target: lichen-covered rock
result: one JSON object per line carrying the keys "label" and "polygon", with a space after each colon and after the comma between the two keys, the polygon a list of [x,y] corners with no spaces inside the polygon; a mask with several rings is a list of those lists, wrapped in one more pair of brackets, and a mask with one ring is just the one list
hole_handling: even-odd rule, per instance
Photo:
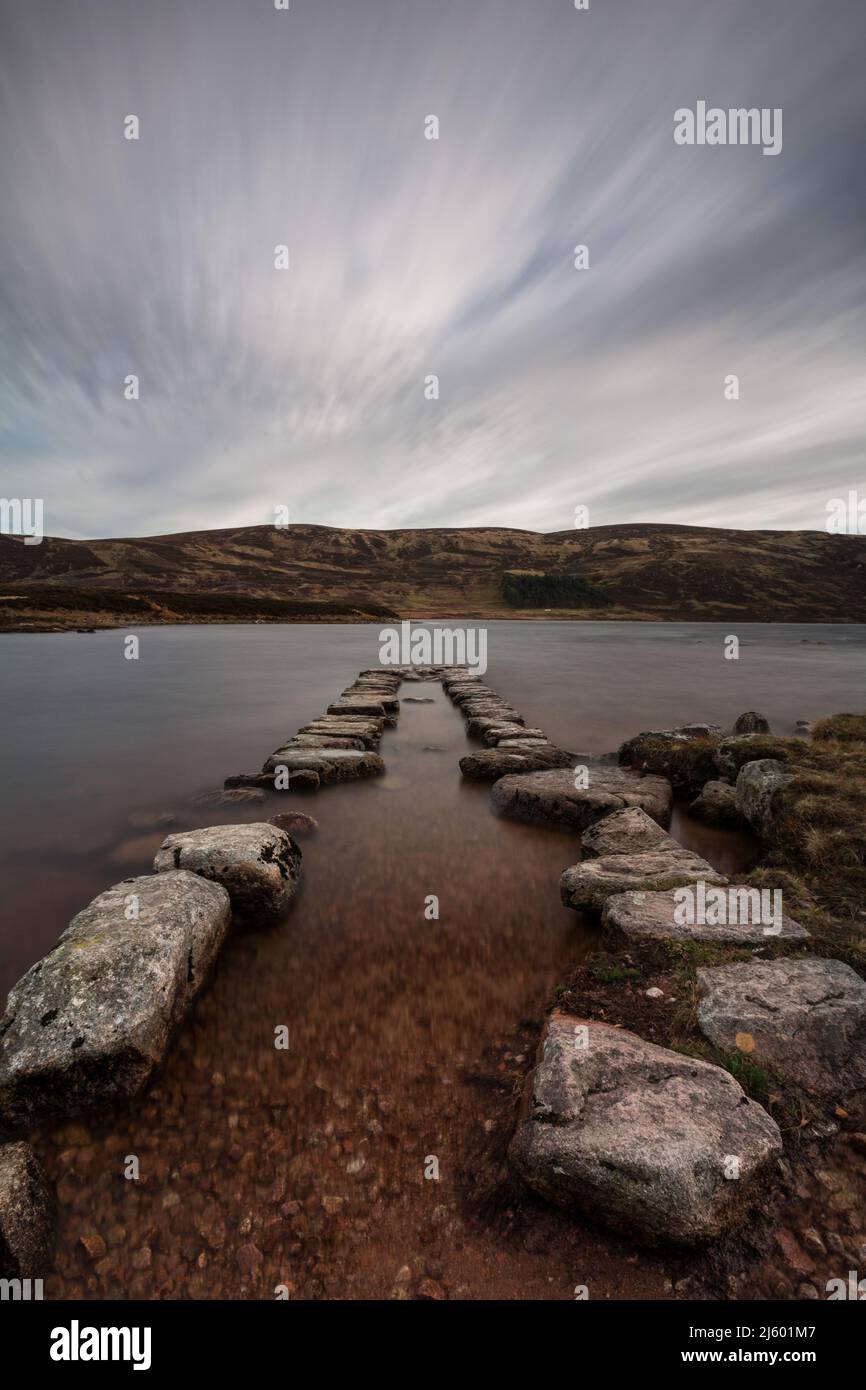
{"label": "lichen-covered rock", "polygon": [[634,891],[652,891],[676,887],[700,881],[713,885],[723,885],[728,881],[700,857],[681,848],[676,852],[663,848],[634,854],[621,853],[583,861],[565,870],[560,879],[561,898],[564,905],[575,910],[599,913],[609,897],[619,893]]}
{"label": "lichen-covered rock", "polygon": [[700,794],[690,805],[689,810],[694,817],[709,825],[728,828],[749,829],[748,824],[736,806],[736,790],[730,783],[716,780],[706,783]]}
{"label": "lichen-covered rock", "polygon": [[47,1275],[54,1242],[54,1199],[46,1174],[35,1152],[27,1142],[19,1141],[0,1146],[0,1277],[26,1279],[42,1278]]}
{"label": "lichen-covered rock", "polygon": [[660,824],[667,825],[670,821],[672,805],[672,789],[667,779],[651,775],[646,776],[609,765],[587,765],[588,786],[574,785],[583,781],[568,769],[535,772],[525,775],[507,776],[496,782],[491,792],[491,799],[496,810],[509,818],[535,824],[559,825],[582,831],[605,816],[632,806],[639,807]]}
{"label": "lichen-covered rock", "polygon": [[766,840],[772,841],[778,825],[782,795],[794,778],[785,763],[770,758],[744,763],[737,777],[735,792],[736,808],[749,824]]}
{"label": "lichen-covered rock", "polygon": [[0,1025],[0,1131],[19,1132],[52,1117],[103,1108],[137,1094],[164,1057],[172,1035],[212,967],[231,921],[231,906],[225,889],[186,871],[127,879],[103,892],[74,918],[51,952],[31,968],[9,993],[6,1013]]}
{"label": "lichen-covered rock", "polygon": [[734,723],[734,734],[770,733],[770,725],[768,720],[758,712],[748,711],[739,716]]}
{"label": "lichen-covered rock", "polygon": [[301,867],[301,851],[287,832],[268,823],[214,826],[172,834],[165,839],[154,860],[154,872],[182,869],[218,883],[228,892],[235,918],[244,923],[276,918],[286,913],[297,889]]}
{"label": "lichen-covered rock", "polygon": [[698,1024],[704,1034],[722,1051],[745,1053],[755,1062],[811,1094],[837,1098],[866,1089],[866,983],[847,965],[835,959],[781,959],[770,961],[754,960],[698,970],[697,976],[702,995],[698,1010]]}
{"label": "lichen-covered rock", "polygon": [[[783,912],[778,930],[761,922],[755,896],[760,901],[759,890],[742,885],[728,885],[720,891],[727,895],[724,912],[694,913],[695,921],[689,922],[681,909],[676,889],[657,891],[631,891],[608,897],[601,912],[604,934],[614,941],[673,940],[730,943],[745,945],[764,944],[772,940],[805,940],[810,934],[798,923]],[[703,915],[704,922],[696,919]]]}
{"label": "lichen-covered rock", "polygon": [[489,748],[464,756],[459,763],[462,774],[469,779],[494,781],[508,774],[527,772],[545,769],[568,767],[573,761],[572,755],[558,748],[542,745],[535,748],[505,750],[498,748]]}
{"label": "lichen-covered rock", "polygon": [[650,1244],[669,1242],[691,1247],[715,1239],[740,1223],[763,1193],[783,1150],[778,1126],[758,1104],[749,1100],[733,1077],[720,1067],[651,1044],[634,1035],[603,1023],[581,1020],[557,1011],[551,1016],[536,1068],[529,1081],[523,1113],[508,1154],[518,1175],[541,1197],[569,1210],[577,1210]]}

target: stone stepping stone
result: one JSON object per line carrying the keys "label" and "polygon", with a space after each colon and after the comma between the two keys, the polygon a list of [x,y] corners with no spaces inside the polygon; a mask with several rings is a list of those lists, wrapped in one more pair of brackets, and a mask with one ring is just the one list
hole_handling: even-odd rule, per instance
{"label": "stone stepping stone", "polygon": [[347,715],[376,717],[385,719],[386,713],[383,703],[360,699],[341,699],[327,707],[326,713],[330,716],[338,716]]}
{"label": "stone stepping stone", "polygon": [[167,1053],[171,1037],[210,972],[231,922],[230,898],[223,887],[186,871],[174,871],[127,879],[100,894],[74,918],[50,953],[34,965],[9,993],[6,1013],[0,1025],[0,1129],[13,1132],[34,1127],[55,1117],[103,1109],[138,1094]]}
{"label": "stone stepping stone", "polygon": [[292,770],[289,776],[290,788],[276,787],[274,773],[238,774],[227,777],[224,782],[225,788],[244,787],[259,787],[273,791],[296,790],[318,790],[320,783],[319,775],[316,771],[306,767]]}
{"label": "stone stepping stone", "polygon": [[239,922],[247,924],[280,917],[287,911],[297,889],[301,870],[301,851],[287,832],[268,823],[215,826],[171,834],[164,840],[154,859],[153,867],[156,874],[181,868],[222,885],[228,891],[234,917]]}
{"label": "stone stepping stone", "polygon": [[495,780],[508,774],[571,766],[573,759],[571,754],[554,747],[540,746],[536,748],[503,750],[498,748],[486,749],[464,756],[459,763],[462,774],[472,780]]}
{"label": "stone stepping stone", "polygon": [[741,1223],[764,1193],[783,1151],[779,1127],[759,1104],[749,1100],[733,1076],[720,1067],[656,1046],[627,1031],[555,1011],[549,1020],[538,1063],[529,1080],[523,1117],[508,1151],[511,1164],[523,1181],[543,1198],[567,1210],[578,1211],[651,1244],[669,1242],[692,1247],[717,1238]]}
{"label": "stone stepping stone", "polygon": [[746,1054],[759,1065],[766,1066],[784,1080],[811,1094],[837,1098],[866,1088],[866,984],[847,964],[833,959],[780,960],[768,961],[754,960],[696,971],[702,996],[698,1008],[698,1025],[705,1036],[724,1052]]}
{"label": "stone stepping stone", "polygon": [[313,721],[297,730],[298,734],[315,734],[332,735],[338,737],[359,737],[367,749],[375,749],[379,745],[381,738],[381,728],[369,721],[343,719],[331,716]]}
{"label": "stone stepping stone", "polygon": [[498,723],[489,726],[482,731],[483,741],[489,746],[499,746],[502,741],[515,738],[524,739],[547,739],[544,731],[513,722],[504,724]]}
{"label": "stone stepping stone", "polygon": [[[718,924],[678,922],[676,890],[646,892],[634,891],[615,895],[607,899],[602,914],[602,925],[607,936],[616,941],[665,940],[678,940],[740,944],[744,945],[763,944],[773,940],[803,940],[809,937],[808,931],[786,914],[782,915],[781,930],[768,929],[758,920],[744,920],[759,915],[754,909],[749,913],[738,904],[746,902],[745,898],[727,899],[729,906],[724,915],[729,919]],[[729,885],[721,891],[727,894],[754,894],[759,891],[742,885]],[[753,896],[748,901],[755,904]]]}
{"label": "stone stepping stone", "polygon": [[677,854],[682,853],[682,846],[640,807],[635,806],[613,812],[586,829],[581,838],[582,860],[620,854],[632,854],[657,850]]}
{"label": "stone stepping stone", "polygon": [[524,776],[508,776],[497,782],[490,795],[496,811],[510,818],[535,824],[564,826],[582,831],[603,817],[630,806],[638,806],[663,825],[669,824],[672,805],[672,789],[667,779],[653,775],[646,776],[608,765],[589,765],[588,788],[575,787],[575,773],[570,770],[540,771]]}
{"label": "stone stepping stone", "polygon": [[48,1273],[54,1244],[54,1200],[48,1179],[38,1157],[29,1143],[17,1141],[0,1146],[0,1276],[7,1278],[29,1279],[42,1278]]}
{"label": "stone stepping stone", "polygon": [[702,858],[681,848],[676,852],[664,848],[632,854],[619,853],[581,862],[565,870],[560,879],[561,898],[564,905],[575,910],[599,913],[609,897],[623,892],[660,890],[702,881],[710,885],[726,885],[727,879],[718,873]]}
{"label": "stone stepping stone", "polygon": [[270,775],[272,784],[279,769],[286,768],[291,779],[296,771],[309,770],[317,773],[321,785],[364,777],[380,775],[385,772],[385,763],[376,752],[331,747],[308,749],[285,747],[272,754],[264,765],[263,774]]}
{"label": "stone stepping stone", "polygon": [[519,718],[507,717],[498,712],[491,715],[472,716],[467,722],[467,735],[471,737],[480,738],[488,741],[487,735],[493,732],[499,733],[506,730],[517,730],[519,737],[523,735],[525,726]]}
{"label": "stone stepping stone", "polygon": [[285,746],[289,748],[349,748],[363,751],[366,746],[362,738],[351,736],[337,736],[325,734],[297,734],[292,737]]}

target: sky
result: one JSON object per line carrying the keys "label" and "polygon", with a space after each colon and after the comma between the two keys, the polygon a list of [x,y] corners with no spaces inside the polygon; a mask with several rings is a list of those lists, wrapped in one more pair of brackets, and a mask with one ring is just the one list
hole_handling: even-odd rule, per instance
{"label": "sky", "polygon": [[[866,4],[858,0],[593,0],[580,12],[571,0],[294,0],[252,0],[0,0],[0,489],[4,497],[43,498],[45,533],[78,537],[141,535],[272,522],[275,517],[349,527],[505,526],[545,531],[569,530],[582,506],[591,525],[651,521],[754,528],[824,529],[828,500],[866,487],[864,458],[866,247]],[[766,157],[759,145],[677,145],[675,111],[708,107],[782,109],[782,152]],[[275,267],[275,246],[288,247],[288,269]],[[588,247],[588,267],[575,268],[575,246]],[[125,399],[130,375],[139,377],[139,399]],[[728,376],[739,377],[739,399],[726,398]]]}

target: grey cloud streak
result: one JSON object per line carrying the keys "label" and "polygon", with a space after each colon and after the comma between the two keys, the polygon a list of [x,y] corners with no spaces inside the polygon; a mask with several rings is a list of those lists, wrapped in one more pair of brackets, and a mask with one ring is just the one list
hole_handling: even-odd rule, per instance
{"label": "grey cloud streak", "polygon": [[[288,503],[294,520],[353,526],[505,525],[559,531],[587,503],[593,525],[637,519],[764,527],[822,527],[827,498],[863,486],[864,309],[863,58],[866,11],[856,0],[724,0],[594,0],[585,14],[565,0],[295,0],[286,14],[262,0],[78,0],[62,5],[0,0],[0,187],[0,443],[3,496],[44,496],[48,532],[80,536],[139,534],[271,521],[275,504]],[[771,160],[754,148],[675,147],[672,113],[702,98],[721,106],[783,107],[784,150]],[[126,374],[141,376],[141,402],[123,401]],[[575,243],[589,244],[591,270],[572,269]],[[288,243],[292,269],[273,270],[273,246]],[[723,400],[723,377],[740,375],[741,400]],[[141,117],[140,142],[122,139],[128,112]],[[423,380],[438,373],[442,399],[425,401]],[[439,142],[423,139],[428,113],[442,122]]]}

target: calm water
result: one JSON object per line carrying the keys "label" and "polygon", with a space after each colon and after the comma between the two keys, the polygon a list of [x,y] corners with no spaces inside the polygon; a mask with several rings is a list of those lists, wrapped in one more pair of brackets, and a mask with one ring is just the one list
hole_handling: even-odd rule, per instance
{"label": "calm water", "polygon": [[[553,987],[593,944],[592,930],[558,903],[558,874],[579,855],[573,835],[499,821],[489,811],[487,787],[463,783],[456,763],[467,747],[462,719],[436,684],[417,684],[400,694],[433,698],[430,704],[403,703],[399,724],[383,738],[386,777],[225,813],[223,819],[260,819],[292,803],[316,815],[320,832],[304,841],[304,889],[289,919],[279,929],[233,937],[147,1103],[122,1116],[44,1136],[44,1154],[61,1186],[61,1239],[49,1296],[268,1297],[277,1282],[290,1282],[298,1296],[387,1296],[399,1267],[431,1253],[467,1296],[554,1296],[544,1259],[503,1273],[496,1244],[464,1229],[455,1175],[475,1105],[459,1074],[489,1043],[543,1010]],[[4,753],[0,975],[7,988],[55,939],[73,914],[107,884],[148,869],[163,832],[142,828],[142,814],[170,812],[178,829],[219,818],[189,801],[233,772],[255,770],[278,743],[332,701],[361,668],[378,664],[378,627],[241,626],[142,629],[140,661],[123,660],[123,633],[0,638]],[[747,627],[737,662],[724,661],[721,625],[489,623],[487,680],[557,741],[578,751],[606,752],[635,731],[698,719],[729,725],[743,709],[760,709],[779,733],[793,732],[795,720],[864,706],[866,627]],[[725,870],[743,867],[752,850],[737,837],[709,833],[679,815],[673,829]],[[118,1155],[148,1153],[151,1181],[126,1184],[118,1174]],[[110,1251],[95,1273],[77,1247],[78,1236],[96,1230]],[[434,1152],[452,1178],[433,1187],[420,1178],[422,1160]],[[291,1053],[275,1054],[272,1029],[282,1022],[290,1027]],[[440,921],[424,920],[424,899],[439,896]],[[241,1253],[252,1243],[262,1262]]]}
{"label": "calm water", "polygon": [[[139,813],[171,811],[179,826],[211,820],[188,805],[194,794],[220,785],[227,773],[254,770],[283,738],[328,705],[361,668],[378,664],[378,626],[238,626],[139,629],[141,660],[123,659],[123,633],[2,636],[0,643],[0,711],[4,740],[0,868],[6,888],[0,908],[0,990],[51,944],[76,909],[109,882],[147,868],[154,838],[135,829]],[[500,622],[488,624],[488,681],[556,741],[577,751],[605,752],[638,730],[702,719],[728,726],[742,709],[760,709],[779,733],[793,732],[796,720],[862,706],[866,680],[866,626],[752,625],[742,629],[739,661],[723,659],[723,625]],[[424,755],[423,785],[449,788],[452,813],[467,833],[478,834],[478,818],[467,818],[455,756]],[[423,822],[424,797],[408,796],[413,821]],[[317,801],[317,815],[327,820],[334,790]],[[462,724],[455,714],[447,724],[463,752]],[[352,803],[379,793],[353,787]]]}

